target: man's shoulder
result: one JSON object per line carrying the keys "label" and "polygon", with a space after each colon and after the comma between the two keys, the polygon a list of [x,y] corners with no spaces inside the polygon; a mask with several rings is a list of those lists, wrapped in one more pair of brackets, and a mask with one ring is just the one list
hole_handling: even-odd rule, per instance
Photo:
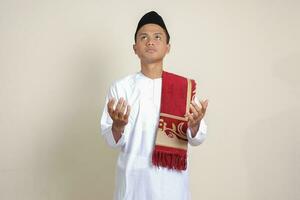
{"label": "man's shoulder", "polygon": [[134,82],[138,73],[137,71],[136,73],[134,73],[127,75],[115,80],[114,82],[113,80],[112,86],[117,87],[124,87],[132,85]]}

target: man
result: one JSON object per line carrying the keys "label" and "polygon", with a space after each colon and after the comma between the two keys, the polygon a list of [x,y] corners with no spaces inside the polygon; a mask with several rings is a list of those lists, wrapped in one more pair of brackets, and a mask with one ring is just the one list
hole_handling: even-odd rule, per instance
{"label": "man", "polygon": [[202,143],[206,137],[206,125],[203,119],[208,105],[208,101],[199,101],[195,96],[195,81],[163,71],[163,58],[170,51],[169,34],[162,18],[156,12],[152,11],[143,16],[138,24],[135,35],[135,43],[133,47],[135,54],[140,58],[141,71],[114,82],[111,86],[106,98],[106,103],[101,120],[102,134],[110,146],[121,149],[117,162],[115,200],[186,200],[190,199],[188,175],[188,145],[196,146]]}

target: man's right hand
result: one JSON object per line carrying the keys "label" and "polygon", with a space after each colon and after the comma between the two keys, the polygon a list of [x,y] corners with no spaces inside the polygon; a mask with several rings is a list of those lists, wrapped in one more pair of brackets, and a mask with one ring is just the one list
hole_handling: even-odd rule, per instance
{"label": "man's right hand", "polygon": [[[112,120],[113,120],[112,129],[113,134],[116,141],[116,142],[120,139],[121,135],[124,131],[126,125],[127,125],[130,112],[130,107],[124,99],[125,98],[120,98],[114,110],[114,107],[116,100],[113,98],[111,98],[107,104],[108,112]],[[125,111],[126,110],[126,113],[124,113]]]}

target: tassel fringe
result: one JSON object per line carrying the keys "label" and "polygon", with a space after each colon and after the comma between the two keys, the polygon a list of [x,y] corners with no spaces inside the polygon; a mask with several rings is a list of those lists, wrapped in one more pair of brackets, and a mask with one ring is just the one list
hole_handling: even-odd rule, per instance
{"label": "tassel fringe", "polygon": [[169,169],[182,170],[186,170],[187,166],[187,151],[183,149],[177,149],[175,148],[162,146],[156,145],[153,152],[152,157],[152,161],[153,165],[159,167],[159,166],[168,168]]}

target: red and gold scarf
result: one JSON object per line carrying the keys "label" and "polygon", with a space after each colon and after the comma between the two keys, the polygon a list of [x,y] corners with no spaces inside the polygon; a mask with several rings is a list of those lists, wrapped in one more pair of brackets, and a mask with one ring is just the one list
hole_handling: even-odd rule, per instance
{"label": "red and gold scarf", "polygon": [[181,170],[185,170],[187,167],[187,152],[188,144],[187,135],[186,135],[188,126],[187,123],[188,119],[183,116],[189,112],[191,100],[195,97],[196,89],[196,84],[194,80],[190,79],[167,72],[163,71],[162,76],[162,81],[161,104],[160,112],[159,125],[157,131],[155,146],[153,152],[152,157],[152,161],[153,165],[158,166],[165,167],[170,169]]}

